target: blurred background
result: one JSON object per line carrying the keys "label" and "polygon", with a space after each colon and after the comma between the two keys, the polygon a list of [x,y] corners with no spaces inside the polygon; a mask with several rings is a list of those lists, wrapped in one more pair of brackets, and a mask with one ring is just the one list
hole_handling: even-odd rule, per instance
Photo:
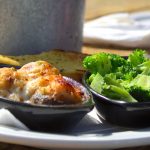
{"label": "blurred background", "polygon": [[[61,49],[69,51],[81,51],[82,45],[82,40],[84,45],[103,48],[131,49],[138,48],[143,48],[150,49],[150,4],[150,0],[68,0],[44,0],[44,2],[40,0],[0,0],[0,42],[1,40],[0,49],[0,53],[9,55],[32,54],[41,53],[39,52],[55,49]],[[82,34],[82,28],[83,30],[83,37]]]}
{"label": "blurred background", "polygon": [[85,21],[90,20],[94,18],[96,18],[100,16],[107,15],[111,13],[122,12],[132,12],[142,10],[150,10],[150,0],[86,0],[85,17]]}
{"label": "blurred background", "polygon": [[121,49],[129,49],[142,48],[148,50],[150,49],[150,0],[86,0],[85,14],[84,21],[83,40],[85,45],[87,46],[86,49],[91,46],[93,47]]}

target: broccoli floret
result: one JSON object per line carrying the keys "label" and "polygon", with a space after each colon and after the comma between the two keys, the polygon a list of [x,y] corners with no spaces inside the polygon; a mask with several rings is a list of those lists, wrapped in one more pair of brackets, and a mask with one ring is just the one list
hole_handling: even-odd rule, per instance
{"label": "broccoli floret", "polygon": [[117,79],[115,74],[113,73],[109,74],[107,74],[104,78],[105,83],[109,85],[114,85],[120,87],[122,87],[121,83],[120,85],[120,80]]}
{"label": "broccoli floret", "polygon": [[130,86],[129,93],[139,102],[143,102],[150,101],[150,90],[146,90],[141,87],[136,86],[132,86],[131,88]]}
{"label": "broccoli floret", "polygon": [[136,86],[141,87],[146,90],[149,89],[150,89],[150,76],[141,74],[140,73],[137,77],[130,82],[130,86]]}
{"label": "broccoli floret", "polygon": [[121,57],[120,55],[112,54],[107,54],[111,62],[112,68],[112,72],[116,72],[116,71],[118,68],[119,67],[126,65],[127,62],[125,58]]}
{"label": "broccoli floret", "polygon": [[150,75],[150,60],[147,61],[137,66],[137,68],[141,74]]}
{"label": "broccoli floret", "polygon": [[98,73],[93,77],[92,83],[91,81],[90,87],[97,92],[100,93],[102,92],[103,84],[104,84],[104,80],[102,76]]}
{"label": "broccoli floret", "polygon": [[136,76],[142,72],[140,66],[138,65],[142,65],[140,64],[147,62],[148,58],[145,57],[146,53],[145,51],[140,49],[137,49],[131,53],[125,63],[125,64],[120,67],[119,66],[117,71],[122,73],[122,75],[120,75],[120,78],[126,80],[130,80],[130,81],[136,77]]}
{"label": "broccoli floret", "polygon": [[96,74],[97,72],[103,76],[106,74],[111,72],[112,67],[110,59],[109,59],[107,54],[105,53],[98,53],[100,54],[96,54],[89,56],[85,57],[83,61],[83,66],[92,73]]}
{"label": "broccoli floret", "polygon": [[136,49],[136,50],[132,52],[129,56],[127,60],[133,67],[135,67],[141,64],[146,61],[147,61],[147,58],[145,57],[146,53],[144,50],[140,49]]}
{"label": "broccoli floret", "polygon": [[121,72],[122,74],[122,76],[120,78],[124,80],[129,80],[129,81],[133,80],[136,76],[142,72],[140,67],[139,65],[145,62],[147,62],[148,58],[145,57],[146,53],[146,52],[140,49],[137,49],[131,53],[128,58],[125,65],[122,65],[122,66],[118,68],[118,72]]}
{"label": "broccoli floret", "polygon": [[115,54],[99,53],[97,54],[96,54],[89,56],[85,57],[83,61],[83,66],[92,73],[96,74],[97,72],[101,74],[103,76],[112,72],[116,72],[118,68],[118,67],[125,66],[127,62],[124,58],[120,56]]}
{"label": "broccoli floret", "polygon": [[141,102],[142,101],[150,101],[150,76],[141,74],[140,74],[133,80],[132,80],[129,86],[128,90],[131,95],[136,99]]}
{"label": "broccoli floret", "polygon": [[91,74],[87,80],[86,80],[88,84],[92,84],[91,83],[96,75],[97,74]]}
{"label": "broccoli floret", "polygon": [[130,63],[127,62],[126,65],[124,65],[120,67],[116,68],[119,70],[116,71],[117,79],[129,80],[130,81],[137,76],[138,72],[136,68],[132,67]]}
{"label": "broccoli floret", "polygon": [[138,70],[135,66],[144,62],[147,60],[144,56],[145,56],[145,51],[139,50],[141,49],[136,49],[134,52],[129,55],[128,59],[126,59],[118,55],[112,54],[108,54],[111,61],[112,69],[112,73],[113,71],[116,75],[116,77],[117,79],[130,80],[130,81],[137,76],[140,72],[140,70]]}
{"label": "broccoli floret", "polygon": [[150,98],[150,76],[141,74],[140,74],[133,80],[132,80],[128,89],[129,93],[135,98],[139,101],[148,101]]}
{"label": "broccoli floret", "polygon": [[122,100],[128,102],[137,102],[137,100],[135,99],[130,95],[128,91],[123,88],[117,86],[111,85],[105,85],[103,89],[102,94],[112,99],[117,100]]}

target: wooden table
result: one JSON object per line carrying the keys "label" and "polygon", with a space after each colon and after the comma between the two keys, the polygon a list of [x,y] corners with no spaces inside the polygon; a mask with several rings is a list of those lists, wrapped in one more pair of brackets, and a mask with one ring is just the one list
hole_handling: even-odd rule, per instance
{"label": "wooden table", "polygon": [[[93,46],[84,46],[82,50],[83,53],[91,54],[94,53],[102,52],[115,53],[120,55],[125,56],[131,53],[133,51],[130,49],[131,50],[127,49],[116,49],[111,47],[109,48],[101,48]],[[17,145],[4,143],[0,142],[0,150],[41,150],[37,148],[34,148],[26,146]],[[136,147],[129,148],[125,148],[119,149],[117,150],[148,150],[150,149],[150,145],[146,146]]]}

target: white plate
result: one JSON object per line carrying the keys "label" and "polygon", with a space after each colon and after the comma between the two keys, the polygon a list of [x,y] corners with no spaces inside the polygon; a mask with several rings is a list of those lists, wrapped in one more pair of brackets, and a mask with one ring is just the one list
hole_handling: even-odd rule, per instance
{"label": "white plate", "polygon": [[137,146],[147,145],[150,144],[150,128],[138,129],[135,130],[123,128],[111,125],[104,121],[100,120],[99,119],[95,114],[95,110],[91,112],[88,115],[72,129],[69,131],[64,131],[64,133],[47,133],[28,131],[10,127],[2,126],[0,126],[0,141],[2,142],[6,142],[16,144],[31,146],[41,148],[45,148],[64,149],[68,148],[75,149],[83,149],[81,148],[90,149],[110,149],[126,147]]}

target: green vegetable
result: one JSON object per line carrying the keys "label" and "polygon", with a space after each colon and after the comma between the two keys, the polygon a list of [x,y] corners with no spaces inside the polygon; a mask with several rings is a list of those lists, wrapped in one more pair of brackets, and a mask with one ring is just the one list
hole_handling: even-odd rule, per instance
{"label": "green vegetable", "polygon": [[90,85],[90,87],[96,91],[96,92],[101,93],[102,91],[102,87],[104,83],[104,80],[102,76],[98,73],[94,76],[94,77]]}
{"label": "green vegetable", "polygon": [[138,68],[141,73],[141,74],[150,75],[150,61],[149,60],[145,62],[139,65],[138,64]]}
{"label": "green vegetable", "polygon": [[129,92],[139,101],[150,101],[150,76],[141,74],[139,74],[136,78],[132,80],[129,86]]}
{"label": "green vegetable", "polygon": [[146,58],[146,53],[145,51],[140,49],[136,49],[129,55],[127,59],[115,54],[101,53],[96,54],[89,56],[86,57],[83,61],[83,65],[91,74],[91,75],[88,80],[88,82],[91,88],[97,92],[109,98],[116,100],[123,100],[127,102],[147,101],[149,100],[150,102],[150,60],[147,56]]}
{"label": "green vegetable", "polygon": [[148,60],[145,56],[146,54],[146,52],[145,51],[140,49],[135,49],[137,50],[133,51],[134,52],[130,54],[128,58],[128,62],[130,62],[133,67],[135,67],[139,65]]}
{"label": "green vegetable", "polygon": [[130,95],[128,91],[123,88],[112,85],[108,86],[107,87],[105,86],[102,92],[102,94],[106,96],[115,100],[123,100],[127,102],[137,102],[137,100],[136,100]]}
{"label": "green vegetable", "polygon": [[83,64],[86,69],[87,69],[92,73],[96,74],[97,72],[103,76],[106,74],[111,72],[112,68],[111,62],[107,54],[105,53],[100,53],[102,54],[97,54],[89,56],[88,56],[83,60]]}
{"label": "green vegetable", "polygon": [[99,93],[102,93],[103,95],[113,99],[119,100],[123,100],[129,102],[137,102],[125,89],[119,82],[119,80],[116,80],[115,76],[113,75],[115,74],[109,74],[104,77],[102,77],[98,72],[94,77],[92,83],[91,81],[90,87],[94,90]]}

